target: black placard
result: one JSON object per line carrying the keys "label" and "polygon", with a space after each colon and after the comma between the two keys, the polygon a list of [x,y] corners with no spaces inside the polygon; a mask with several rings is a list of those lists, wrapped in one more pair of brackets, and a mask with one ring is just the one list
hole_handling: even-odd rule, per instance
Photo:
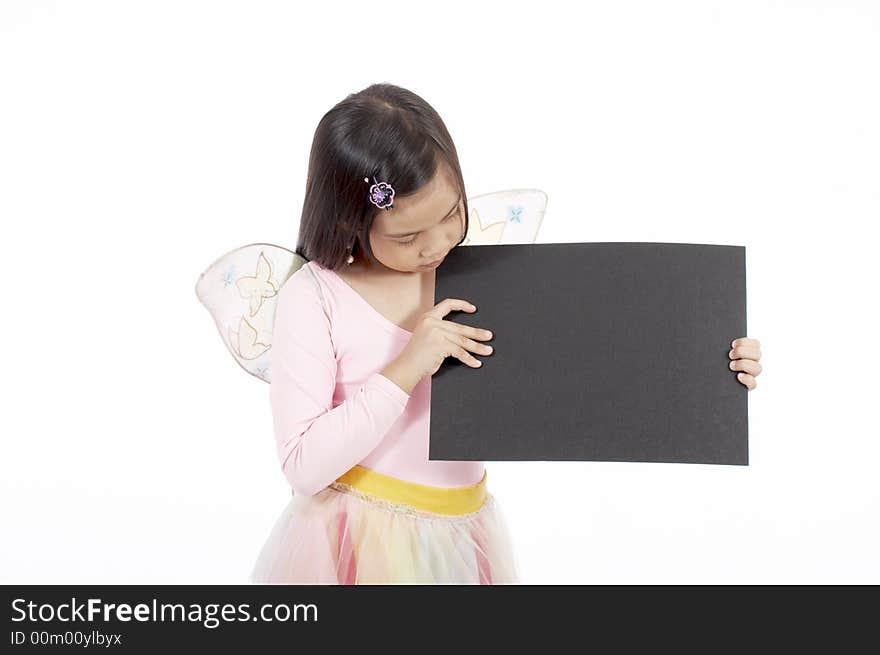
{"label": "black placard", "polygon": [[739,246],[664,243],[612,243],[546,243],[459,247],[452,250],[436,274],[435,303],[447,297],[467,299],[479,308],[474,313],[453,311],[445,319],[494,331],[492,355],[475,354],[484,364],[477,370],[449,356],[431,380],[430,460],[549,460],[667,462],[748,465],[748,390],[728,367],[731,340],[746,335],[745,247]]}

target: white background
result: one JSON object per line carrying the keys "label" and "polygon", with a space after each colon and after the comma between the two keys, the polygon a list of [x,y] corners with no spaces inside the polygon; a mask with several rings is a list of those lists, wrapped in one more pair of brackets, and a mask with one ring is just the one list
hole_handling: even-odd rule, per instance
{"label": "white background", "polygon": [[0,578],[3,583],[242,583],[290,493],[275,457],[267,385],[239,369],[193,291],[198,276],[215,258],[235,247],[259,241],[294,247],[311,139],[320,116],[346,95],[380,80],[411,88],[438,109],[457,144],[469,196],[520,186],[541,188],[550,196],[540,242],[639,241],[745,245],[747,254],[749,336],[762,340],[764,372],[750,395],[750,467],[616,463],[488,463],[490,486],[510,524],[525,583],[880,583],[878,395],[877,246],[873,237],[880,207],[880,9],[873,2],[383,2],[5,2],[0,5],[0,209],[2,215],[3,353]]}

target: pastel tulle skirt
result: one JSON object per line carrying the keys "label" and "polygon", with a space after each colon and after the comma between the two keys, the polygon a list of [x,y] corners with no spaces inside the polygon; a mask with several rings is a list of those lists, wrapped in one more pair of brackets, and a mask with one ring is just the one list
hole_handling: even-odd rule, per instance
{"label": "pastel tulle skirt", "polygon": [[443,488],[418,484],[385,475],[358,465],[314,496],[294,496],[277,521],[260,553],[249,580],[254,583],[322,584],[509,584],[519,582],[518,570],[504,517],[486,488],[486,476],[477,484],[465,487]]}

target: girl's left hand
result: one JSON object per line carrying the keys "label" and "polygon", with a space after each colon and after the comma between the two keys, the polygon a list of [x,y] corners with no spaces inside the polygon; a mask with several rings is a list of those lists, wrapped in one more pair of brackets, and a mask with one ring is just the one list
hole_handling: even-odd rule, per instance
{"label": "girl's left hand", "polygon": [[743,337],[734,340],[731,344],[732,348],[728,354],[732,361],[729,366],[731,370],[740,371],[737,375],[737,379],[751,391],[756,387],[756,378],[761,372],[763,368],[759,361],[762,354],[759,340]]}

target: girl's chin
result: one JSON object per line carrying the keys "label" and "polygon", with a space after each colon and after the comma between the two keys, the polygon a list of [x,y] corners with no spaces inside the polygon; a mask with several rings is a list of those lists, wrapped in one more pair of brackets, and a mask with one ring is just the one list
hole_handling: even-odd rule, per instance
{"label": "girl's chin", "polygon": [[422,270],[431,270],[435,269],[441,265],[443,261],[443,259],[442,259],[433,264],[430,264],[424,265],[419,268]]}

